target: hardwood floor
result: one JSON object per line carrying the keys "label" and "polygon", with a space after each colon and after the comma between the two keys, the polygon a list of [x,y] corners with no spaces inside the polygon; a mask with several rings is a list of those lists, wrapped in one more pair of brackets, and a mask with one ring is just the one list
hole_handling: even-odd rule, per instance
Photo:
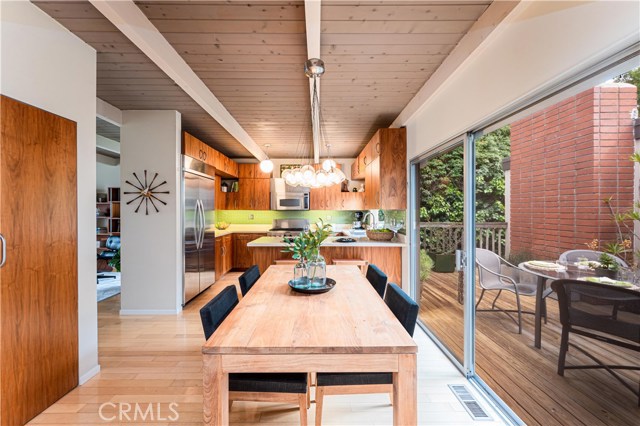
{"label": "hardwood floor", "polygon": [[[476,316],[476,360],[478,373],[507,404],[529,425],[637,425],[640,413],[636,397],[606,372],[597,370],[568,370],[563,377],[556,375],[561,326],[558,317],[557,300],[547,299],[549,315],[548,323],[542,326],[542,348],[538,350],[533,347],[533,315],[523,315],[523,334],[517,334],[517,325],[503,313],[479,312]],[[459,358],[462,353],[462,306],[457,303],[457,274],[432,273],[422,288],[420,317]],[[593,353],[610,363],[627,364],[638,364],[638,353],[577,337],[576,341],[582,343]],[[515,296],[502,293],[497,305],[507,309],[515,309]],[[568,366],[587,362],[587,358],[570,348],[567,359]],[[497,292],[487,292],[479,308],[488,309]],[[638,371],[627,371],[621,373],[637,386],[640,378]],[[534,311],[534,299],[531,297],[522,297],[523,310]]]}
{"label": "hardwood floor", "polygon": [[[200,350],[204,340],[198,310],[226,285],[237,284],[238,273],[229,273],[208,290],[191,302],[180,315],[152,316],[119,316],[120,301],[118,296],[99,303],[99,357],[101,373],[65,396],[30,423],[34,425],[52,425],[161,424],[202,425],[202,358]],[[418,424],[441,425],[470,425],[474,423],[449,389],[446,384],[462,384],[467,382],[418,327],[414,337],[419,346],[418,361]],[[390,425],[394,421],[388,394],[328,396],[324,399],[323,425]],[[299,425],[299,414],[295,405],[246,402],[235,402],[230,412],[230,420],[233,425],[267,424],[274,425]],[[494,417],[494,422],[483,422],[483,426],[503,425],[487,404],[481,401],[482,406]],[[310,424],[314,424],[315,403],[308,412]],[[139,412],[135,414],[136,404],[146,415],[146,422]],[[120,408],[125,412],[121,416],[117,415]],[[154,418],[147,410],[151,406]]]}

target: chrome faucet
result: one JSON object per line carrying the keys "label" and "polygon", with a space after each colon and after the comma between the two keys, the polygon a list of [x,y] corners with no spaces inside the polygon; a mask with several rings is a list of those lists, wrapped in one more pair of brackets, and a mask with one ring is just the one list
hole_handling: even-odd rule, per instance
{"label": "chrome faucet", "polygon": [[371,217],[371,219],[369,229],[375,229],[376,227],[376,215],[374,214],[370,211],[369,211],[364,215],[362,220],[363,224],[366,223],[367,219],[367,217]]}

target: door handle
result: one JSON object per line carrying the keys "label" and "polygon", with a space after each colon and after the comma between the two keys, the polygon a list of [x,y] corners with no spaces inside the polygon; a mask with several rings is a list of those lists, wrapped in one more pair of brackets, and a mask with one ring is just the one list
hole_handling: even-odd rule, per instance
{"label": "door handle", "polygon": [[2,257],[0,261],[0,268],[1,268],[5,265],[7,256],[6,255],[6,241],[3,235],[1,234],[0,233],[0,238],[2,253]]}

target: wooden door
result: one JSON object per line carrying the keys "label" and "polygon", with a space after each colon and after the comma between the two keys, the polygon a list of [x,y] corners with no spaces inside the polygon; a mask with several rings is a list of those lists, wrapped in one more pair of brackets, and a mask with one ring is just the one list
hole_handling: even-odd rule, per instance
{"label": "wooden door", "polygon": [[371,171],[372,198],[372,203],[370,208],[375,209],[381,208],[380,183],[380,158],[375,158],[377,159],[373,160],[369,167]]}
{"label": "wooden door", "polygon": [[237,199],[235,205],[235,209],[240,210],[250,210],[252,205],[252,184],[251,179],[241,179],[238,183],[238,191],[235,195]]}
{"label": "wooden door", "polygon": [[223,270],[225,265],[224,266],[223,245],[223,237],[215,237],[215,261],[216,279],[218,279],[224,275],[225,271]]}
{"label": "wooden door", "polygon": [[253,179],[253,210],[270,210],[270,180],[268,179],[258,178],[260,179]]}
{"label": "wooden door", "polygon": [[78,321],[76,147],[76,123],[12,99],[2,96],[0,100],[1,105],[0,170],[0,231],[6,240],[6,263],[0,271],[0,425],[23,425],[78,385]]}
{"label": "wooden door", "polygon": [[309,200],[310,206],[310,210],[325,210],[325,197],[326,193],[325,188],[311,188],[310,191]]}
{"label": "wooden door", "polygon": [[216,174],[215,179],[215,200],[214,198],[215,206],[215,210],[225,210],[227,207],[227,196],[228,192],[222,192],[222,177]]}
{"label": "wooden door", "polygon": [[360,192],[351,192],[349,193],[341,193],[341,210],[364,210],[364,193]]}

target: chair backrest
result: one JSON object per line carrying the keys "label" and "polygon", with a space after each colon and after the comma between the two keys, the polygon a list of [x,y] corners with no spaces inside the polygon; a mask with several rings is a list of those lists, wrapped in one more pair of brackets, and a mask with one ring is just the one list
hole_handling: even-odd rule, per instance
{"label": "chair backrest", "polygon": [[552,283],[553,290],[557,293],[560,313],[560,321],[563,327],[578,327],[582,330],[587,329],[620,337],[640,344],[640,291],[622,288],[604,284],[573,280],[557,280]]}
{"label": "chair backrest", "polygon": [[476,263],[483,267],[478,268],[479,274],[479,280],[480,284],[483,288],[492,287],[492,285],[503,285],[498,276],[486,271],[488,270],[496,274],[501,274],[501,258],[493,252],[489,250],[480,248],[476,248]]}
{"label": "chair backrest", "polygon": [[[559,256],[559,260],[562,260],[573,263],[578,261],[578,258],[585,258],[590,261],[598,261],[603,252],[599,251],[587,250],[570,250],[564,252]],[[616,256],[609,254],[621,267],[627,268],[628,264],[623,260]]]}
{"label": "chair backrest", "polygon": [[413,336],[417,319],[419,308],[418,304],[413,300],[397,285],[393,283],[389,283],[384,297],[384,301],[409,334],[409,335]]}
{"label": "chair backrest", "polygon": [[121,245],[121,241],[119,236],[112,236],[108,237],[105,243],[105,247],[111,250],[116,250],[120,249]]}
{"label": "chair backrest", "polygon": [[368,280],[380,296],[383,297],[388,279],[387,275],[383,272],[374,264],[369,264],[366,275],[367,280]]}
{"label": "chair backrest", "polygon": [[200,310],[200,315],[205,337],[208,341],[209,338],[222,323],[227,316],[228,316],[239,301],[236,288],[233,284],[225,288],[202,308]]}
{"label": "chair backrest", "polygon": [[257,265],[253,265],[248,269],[239,277],[239,281],[241,292],[244,297],[251,288],[260,277],[260,273],[259,269]]}

